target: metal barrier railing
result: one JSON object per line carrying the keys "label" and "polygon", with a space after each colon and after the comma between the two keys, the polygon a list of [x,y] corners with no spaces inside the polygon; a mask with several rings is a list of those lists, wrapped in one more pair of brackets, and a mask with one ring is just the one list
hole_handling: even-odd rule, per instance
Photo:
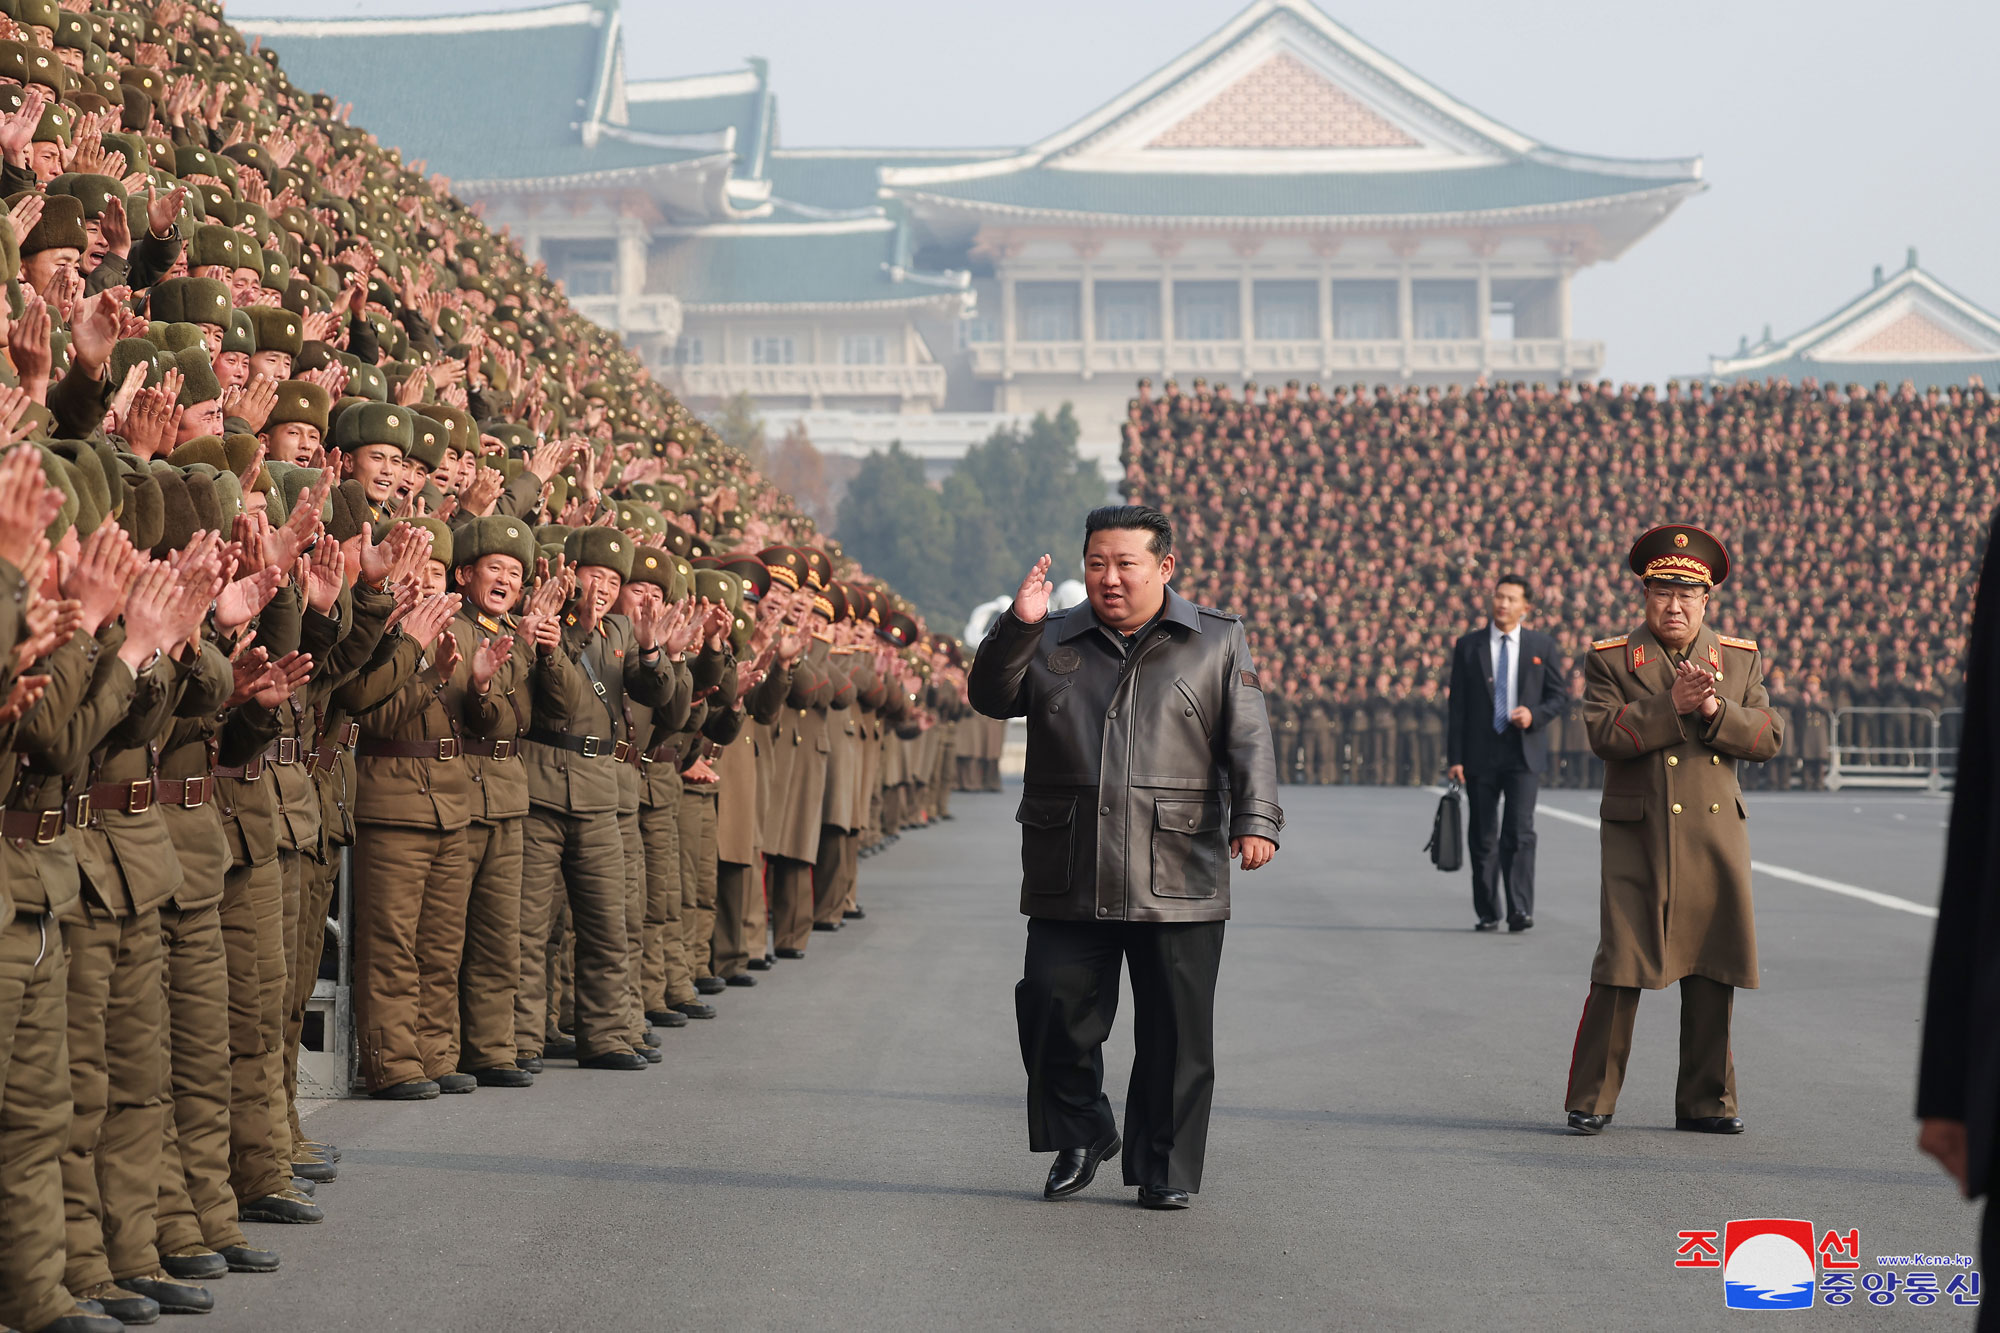
{"label": "metal barrier railing", "polygon": [[[1937,791],[1946,788],[1955,773],[1957,745],[1956,730],[1963,710],[1883,707],[1850,707],[1837,710],[1832,719],[1826,787],[1830,790],[1852,787],[1910,788]],[[1947,721],[1951,731],[1951,744],[1945,744]]]}

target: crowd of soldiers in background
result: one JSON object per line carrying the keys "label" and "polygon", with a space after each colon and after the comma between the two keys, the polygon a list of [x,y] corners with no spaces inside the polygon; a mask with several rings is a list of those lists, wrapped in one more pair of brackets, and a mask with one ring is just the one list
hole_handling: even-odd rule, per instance
{"label": "crowd of soldiers in background", "polygon": [[207,1282],[280,1266],[267,1224],[321,1222],[340,1154],[300,1122],[300,1040],[349,941],[360,1083],[370,1095],[418,1104],[451,1093],[533,1099],[536,1074],[566,1065],[643,1073],[669,1059],[662,1030],[716,1017],[715,996],[805,956],[808,939],[862,918],[857,861],[949,815],[948,789],[997,785],[999,737],[963,706],[963,656],[647,375],[613,335],[578,316],[555,283],[461,204],[243,41],[210,0],[0,1],[0,590],[0,1117],[0,1327],[94,1333],[216,1305]]}
{"label": "crowd of soldiers in background", "polygon": [[[1697,522],[1730,543],[1740,572],[1709,612],[1716,630],[1760,641],[1773,702],[1794,712],[1786,754],[1756,777],[1773,785],[1817,787],[1828,773],[1837,714],[1842,758],[1921,767],[1929,761],[1935,717],[1942,751],[1955,746],[1955,698],[1984,522],[2000,492],[2000,402],[1982,386],[1941,389],[1781,382],[1614,387],[1611,382],[1423,387],[1207,384],[1140,383],[1122,430],[1123,494],[1166,511],[1176,520],[1179,589],[1193,600],[1242,612],[1274,705],[1303,737],[1288,775],[1306,781],[1431,782],[1441,770],[1443,701],[1452,642],[1481,622],[1492,575],[1520,569],[1531,581],[1531,623],[1577,661],[1593,639],[1624,632],[1640,617],[1619,544],[1623,535],[1669,519]],[[1591,761],[1558,759],[1558,780],[1591,781]],[[1579,733],[1553,738],[1558,757],[1583,752]]]}

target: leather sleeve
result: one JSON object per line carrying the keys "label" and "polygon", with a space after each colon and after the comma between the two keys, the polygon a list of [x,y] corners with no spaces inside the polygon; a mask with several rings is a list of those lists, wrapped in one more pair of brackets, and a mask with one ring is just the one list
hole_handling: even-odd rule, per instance
{"label": "leather sleeve", "polygon": [[1228,661],[1223,690],[1220,737],[1226,751],[1226,764],[1230,775],[1231,837],[1255,836],[1276,842],[1285,822],[1279,795],[1276,750],[1263,694],[1243,625],[1238,621],[1229,621]]}
{"label": "leather sleeve", "polygon": [[1010,608],[997,617],[995,624],[977,651],[969,676],[967,693],[972,706],[983,715],[1000,719],[1025,716],[1029,705],[1025,689],[1026,676],[1042,633],[1042,621],[1030,625],[1018,619]]}

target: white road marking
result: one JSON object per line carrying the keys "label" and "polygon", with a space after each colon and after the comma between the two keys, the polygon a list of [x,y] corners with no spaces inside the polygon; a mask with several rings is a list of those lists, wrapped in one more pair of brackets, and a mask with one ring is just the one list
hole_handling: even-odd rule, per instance
{"label": "white road marking", "polygon": [[[1774,878],[1854,898],[1886,908],[1932,919],[1938,916],[1937,908],[1904,898],[1863,887],[1844,883],[1782,866],[1754,860],[1750,863],[1753,871]],[[1585,815],[1538,803],[1536,811],[1559,820],[1594,830],[1600,827],[1600,820],[1594,816]],[[1434,794],[1443,795],[1443,788],[1428,788]]]}

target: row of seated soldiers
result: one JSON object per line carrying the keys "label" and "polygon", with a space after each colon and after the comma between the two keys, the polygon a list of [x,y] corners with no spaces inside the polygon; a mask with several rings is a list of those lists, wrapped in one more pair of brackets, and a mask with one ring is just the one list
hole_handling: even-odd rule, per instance
{"label": "row of seated soldiers", "polygon": [[[1268,698],[1283,781],[1300,784],[1425,786],[1441,781],[1445,765],[1445,692],[1434,680],[1424,680],[1413,691],[1385,676],[1373,684],[1314,694],[1289,681]],[[1769,679],[1772,706],[1788,714],[1785,748],[1770,762],[1744,774],[1745,788],[1764,790],[1824,790],[1836,742],[1835,719],[1839,718],[1838,744],[1844,766],[1928,769],[1935,761],[1948,768],[1957,746],[1958,709],[1945,693],[1871,675],[1841,676],[1829,689],[1814,675],[1794,689],[1780,670]],[[1550,786],[1594,789],[1602,784],[1603,762],[1590,752],[1582,708],[1583,677],[1579,670],[1570,676],[1568,706],[1550,725]]]}
{"label": "row of seated soldiers", "polygon": [[0,814],[0,1024],[11,1038],[0,1073],[0,1299],[12,1327],[92,1330],[214,1307],[206,1280],[279,1265],[244,1223],[318,1223],[339,1151],[308,1139],[297,1115],[298,1038],[323,957],[339,860],[350,857],[355,1010],[361,1082],[372,1096],[412,1102],[481,1089],[527,1089],[558,1054],[595,1069],[646,1071],[662,1061],[657,1029],[714,1017],[713,995],[858,916],[855,863],[862,844],[941,815],[964,698],[957,644],[929,636],[878,587],[839,579],[825,549],[779,546],[691,560],[611,521],[533,526],[524,516],[376,519],[362,485],[313,468],[281,469],[279,486],[243,489],[232,472],[27,444],[0,461],[0,661],[6,665],[0,734],[9,780]]}

